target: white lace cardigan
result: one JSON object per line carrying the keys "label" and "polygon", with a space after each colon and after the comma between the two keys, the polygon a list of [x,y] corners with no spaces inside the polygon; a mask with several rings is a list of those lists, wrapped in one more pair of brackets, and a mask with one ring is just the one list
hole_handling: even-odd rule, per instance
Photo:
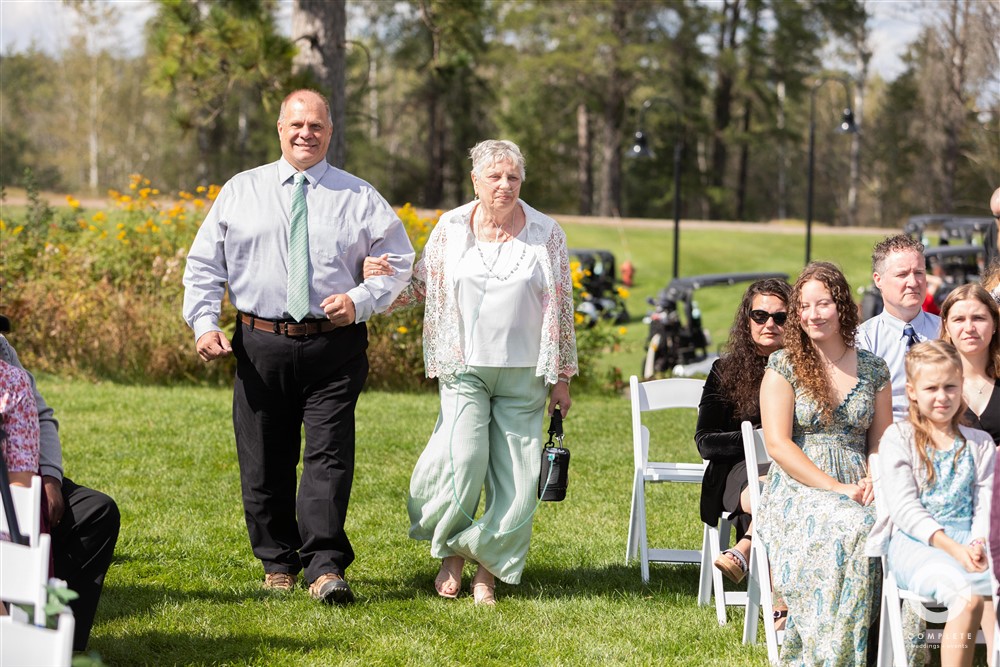
{"label": "white lace cardigan", "polygon": [[[453,376],[465,368],[462,341],[463,330],[454,281],[454,270],[463,254],[474,245],[475,239],[471,229],[470,218],[477,202],[473,201],[442,215],[430,236],[419,261],[415,264],[411,281],[387,312],[425,302],[423,341],[426,376],[431,378]],[[555,221],[519,200],[525,214],[527,231],[526,241],[543,271],[545,283],[540,349],[535,375],[544,377],[546,384],[556,384],[559,376],[570,377],[578,373],[574,320],[574,305],[566,239],[565,234]]]}

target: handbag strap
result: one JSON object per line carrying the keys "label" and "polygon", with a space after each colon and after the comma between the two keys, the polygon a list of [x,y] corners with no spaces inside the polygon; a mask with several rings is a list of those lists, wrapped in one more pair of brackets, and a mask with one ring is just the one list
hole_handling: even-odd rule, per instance
{"label": "handbag strap", "polygon": [[564,436],[561,411],[559,407],[555,407],[552,414],[548,431],[549,438],[546,444],[550,446],[554,445],[553,438],[554,436],[561,448]]}

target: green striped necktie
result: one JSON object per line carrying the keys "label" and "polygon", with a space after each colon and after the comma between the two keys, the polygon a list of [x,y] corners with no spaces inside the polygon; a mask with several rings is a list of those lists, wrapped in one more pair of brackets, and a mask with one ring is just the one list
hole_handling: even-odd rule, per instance
{"label": "green striped necktie", "polygon": [[309,261],[308,214],[304,190],[305,173],[295,173],[291,204],[291,222],[289,232],[287,267],[288,272],[287,295],[287,309],[293,320],[302,321],[309,313]]}

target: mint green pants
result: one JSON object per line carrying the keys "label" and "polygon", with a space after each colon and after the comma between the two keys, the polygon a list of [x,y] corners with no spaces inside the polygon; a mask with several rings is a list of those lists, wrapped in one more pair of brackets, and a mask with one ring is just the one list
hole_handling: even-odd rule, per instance
{"label": "mint green pants", "polygon": [[[431,555],[437,559],[455,555],[478,563],[505,583],[516,584],[520,581],[531,536],[533,514],[537,504],[537,489],[542,444],[541,431],[547,392],[543,378],[536,376],[534,368],[472,367],[452,380],[439,382],[441,409],[433,434],[417,462],[411,478],[408,506],[411,538],[431,541]],[[485,503],[482,515],[473,521],[478,506],[485,488]]]}

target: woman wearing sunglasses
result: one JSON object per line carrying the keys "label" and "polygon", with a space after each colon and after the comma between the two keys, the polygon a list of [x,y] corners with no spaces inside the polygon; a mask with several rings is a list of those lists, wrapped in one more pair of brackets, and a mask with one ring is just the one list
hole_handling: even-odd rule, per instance
{"label": "woman wearing sunglasses", "polygon": [[[701,516],[705,524],[716,525],[722,511],[728,511],[736,529],[737,541],[734,547],[723,552],[714,563],[729,580],[739,583],[746,576],[752,533],[748,484],[740,426],[745,419],[759,428],[761,422],[759,404],[760,386],[769,354],[783,346],[783,332],[791,289],[785,281],[765,278],[751,284],[746,291],[736,314],[724,355],[713,364],[704,388],[700,405],[695,438],[699,452],[708,462],[702,485]],[[757,475],[766,473],[766,466],[762,466]]]}

